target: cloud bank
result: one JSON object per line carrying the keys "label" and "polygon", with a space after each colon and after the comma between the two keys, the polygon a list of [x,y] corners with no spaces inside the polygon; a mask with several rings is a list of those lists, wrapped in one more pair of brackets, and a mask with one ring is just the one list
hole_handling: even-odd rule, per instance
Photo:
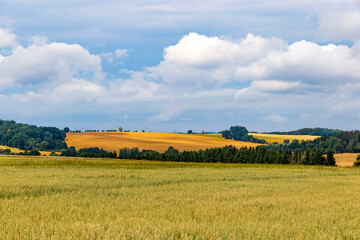
{"label": "cloud bank", "polygon": [[183,36],[177,43],[165,48],[162,61],[155,66],[147,67],[142,71],[121,70],[129,75],[125,78],[109,78],[102,67],[102,58],[110,63],[118,59],[129,56],[128,51],[118,49],[111,53],[93,54],[80,45],[52,42],[40,37],[33,38],[26,46],[16,44],[16,37],[10,30],[0,29],[0,35],[5,36],[0,43],[0,50],[11,48],[10,52],[0,55],[0,110],[3,118],[29,119],[46,117],[47,121],[58,121],[58,124],[66,124],[73,128],[86,128],[86,124],[81,127],[81,123],[88,121],[89,126],[103,119],[104,126],[126,121],[129,125],[143,124],[154,130],[168,130],[173,126],[194,126],[200,128],[215,128],[222,130],[233,124],[241,124],[256,128],[260,123],[265,130],[308,126],[312,124],[319,126],[344,128],[337,119],[346,117],[349,128],[354,128],[359,119],[360,107],[360,42],[356,42],[351,46],[339,44],[321,44],[303,40],[290,43],[278,38],[267,38],[252,34],[236,40],[230,37],[206,36],[194,32]]}

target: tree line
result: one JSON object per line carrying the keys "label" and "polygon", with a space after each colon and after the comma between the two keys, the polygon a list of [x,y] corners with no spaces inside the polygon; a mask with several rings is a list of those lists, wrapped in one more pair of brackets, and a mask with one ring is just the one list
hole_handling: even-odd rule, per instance
{"label": "tree line", "polygon": [[65,141],[66,136],[66,132],[55,127],[38,127],[34,125],[30,125],[18,123],[14,121],[10,121],[0,120],[0,145],[3,145],[11,147],[18,148],[22,150],[58,150],[67,148]]}
{"label": "tree line", "polygon": [[337,135],[343,133],[343,131],[338,129],[319,128],[303,128],[294,131],[280,132],[268,132],[268,134],[288,135],[304,135],[323,136],[330,136]]}
{"label": "tree line", "polygon": [[170,147],[163,153],[151,150],[144,150],[140,151],[137,147],[132,149],[126,148],[120,149],[118,158],[123,159],[131,159],[159,161],[190,162],[215,163],[249,163],[284,164],[293,164],[316,165],[336,166],[334,155],[332,151],[327,152],[326,156],[324,156],[320,149],[308,149],[304,152],[301,152],[298,148],[296,151],[286,150],[281,148],[274,150],[270,150],[265,146],[257,146],[256,148],[250,147],[251,148],[244,147],[239,149],[232,146],[228,146],[220,148],[212,148],[204,150],[194,151],[187,151],[179,152],[176,148]]}
{"label": "tree line", "polygon": [[76,147],[70,147],[67,149],[62,151],[59,155],[54,152],[51,153],[50,156],[59,156],[78,157],[98,158],[117,158],[117,154],[114,150],[114,152],[107,151],[103,149],[97,148],[99,147],[91,148],[87,148],[81,149],[77,151],[75,148]]}
{"label": "tree line", "polygon": [[345,131],[340,134],[332,136],[323,136],[314,140],[302,141],[294,140],[289,144],[274,144],[268,145],[268,149],[275,149],[280,148],[293,150],[298,149],[302,151],[306,151],[306,149],[311,148],[315,148],[320,150],[324,153],[330,150],[332,150],[338,153],[346,153],[344,152],[353,153],[360,153],[360,131]]}
{"label": "tree line", "polygon": [[34,150],[27,151],[27,150],[23,152],[18,153],[14,153],[9,149],[0,149],[0,155],[18,155],[35,156],[39,156],[42,154],[38,151]]}

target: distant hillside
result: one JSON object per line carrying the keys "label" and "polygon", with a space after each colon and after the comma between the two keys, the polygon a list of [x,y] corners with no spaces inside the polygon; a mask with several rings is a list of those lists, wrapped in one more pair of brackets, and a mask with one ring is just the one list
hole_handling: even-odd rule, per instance
{"label": "distant hillside", "polygon": [[34,125],[29,125],[25,124],[17,123],[13,121],[0,120],[0,145],[3,145],[24,150],[58,150],[62,149],[67,148],[65,141],[66,135],[65,131],[59,129],[55,127],[38,127]]}
{"label": "distant hillside", "polygon": [[336,129],[320,128],[304,128],[293,131],[283,132],[269,132],[268,134],[290,135],[303,135],[322,136],[332,136],[337,135],[343,133],[343,131],[341,130]]}
{"label": "distant hillside", "polygon": [[334,150],[337,153],[360,153],[360,131],[344,131],[339,134],[331,136],[329,135],[320,137],[313,140],[302,141],[294,140],[289,144],[283,144],[279,145],[275,144],[269,145],[267,146],[271,149],[275,149],[280,148],[287,150],[287,149],[294,150],[298,149],[303,152],[309,149],[320,149],[325,153],[330,150]]}
{"label": "distant hillside", "polygon": [[67,133],[66,143],[70,146],[74,146],[77,150],[85,148],[93,148],[97,147],[109,151],[114,151],[119,152],[119,149],[128,148],[137,148],[140,150],[154,150],[163,153],[171,146],[180,151],[192,151],[205,150],[208,148],[213,148],[224,147],[228,145],[232,145],[237,148],[248,147],[255,147],[260,144],[253,143],[230,140],[221,138],[220,135],[204,134],[187,134],[167,133],[145,132],[95,132],[93,133]]}

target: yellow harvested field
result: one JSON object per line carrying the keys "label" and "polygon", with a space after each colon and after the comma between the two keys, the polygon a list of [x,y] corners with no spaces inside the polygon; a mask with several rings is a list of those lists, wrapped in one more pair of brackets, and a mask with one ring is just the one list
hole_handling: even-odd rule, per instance
{"label": "yellow harvested field", "polygon": [[356,159],[359,154],[360,153],[342,153],[340,154],[334,154],[336,160],[336,164],[339,166],[345,167],[348,166],[352,166]]}
{"label": "yellow harvested field", "polygon": [[300,141],[305,140],[303,141],[309,140],[313,140],[320,137],[321,136],[303,135],[287,135],[269,134],[251,133],[248,134],[251,135],[255,138],[264,140],[268,142],[269,143],[273,143],[275,142],[279,143],[279,144],[284,142],[284,140],[290,140],[290,142],[295,139]]}
{"label": "yellow harvested field", "polygon": [[99,132],[97,133],[68,133],[65,141],[69,147],[73,146],[77,149],[93,147],[98,147],[110,151],[118,151],[122,148],[132,148],[136,147],[140,150],[155,150],[161,152],[163,152],[167,150],[169,146],[172,146],[180,151],[189,150],[196,150],[219,147],[230,145],[240,148],[241,147],[255,147],[260,144],[253,143],[230,140],[221,138],[218,134],[192,134],[164,133],[134,132],[115,132],[107,133]]}
{"label": "yellow harvested field", "polygon": [[24,152],[24,151],[17,148],[14,148],[6,146],[0,145],[0,150],[10,149],[12,153],[19,153]]}
{"label": "yellow harvested field", "polygon": [[[22,150],[21,150],[17,148],[14,148],[6,146],[0,145],[0,150],[10,149],[12,153],[21,153],[26,151]],[[41,155],[49,156],[51,153],[52,152],[46,151],[39,151]],[[56,152],[59,153],[61,152]]]}

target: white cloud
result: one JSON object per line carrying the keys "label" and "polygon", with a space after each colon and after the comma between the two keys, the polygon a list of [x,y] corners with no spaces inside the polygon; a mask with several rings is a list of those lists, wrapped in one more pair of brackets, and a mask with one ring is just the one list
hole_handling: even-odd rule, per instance
{"label": "white cloud", "polygon": [[85,49],[79,45],[75,44],[56,43],[44,44],[44,42],[37,39],[35,43],[26,48],[19,46],[13,49],[13,51],[10,55],[3,58],[0,63],[0,89],[5,89],[10,87],[43,84],[49,84],[54,83],[56,84],[70,80],[74,77],[80,77],[83,75],[88,75],[94,78],[102,78],[101,59],[97,55],[92,55]]}
{"label": "white cloud", "polygon": [[257,80],[253,81],[250,87],[262,92],[275,93],[288,92],[292,92],[295,90],[299,90],[299,91],[303,90],[304,85],[299,82],[287,82],[275,80],[267,80],[269,81],[261,80]]}
{"label": "white cloud", "polygon": [[287,121],[287,118],[283,117],[280,115],[275,114],[271,114],[266,116],[263,118],[263,120],[272,122],[281,123]]}
{"label": "white cloud", "polygon": [[310,84],[325,83],[329,81],[339,83],[345,81],[360,80],[360,68],[358,67],[360,63],[360,59],[354,55],[353,49],[343,45],[336,46],[332,44],[326,46],[322,46],[312,42],[304,41],[299,41],[290,45],[286,51],[277,51],[273,52],[253,63],[247,66],[239,66],[236,71],[236,76],[241,79],[274,79],[298,81],[301,80]]}
{"label": "white cloud", "polygon": [[[106,73],[102,71],[100,57],[92,54],[86,49],[77,44],[52,43],[41,37],[32,38],[32,42],[28,47],[18,46],[7,56],[0,57],[0,81],[2,89],[0,113],[50,115],[59,116],[68,114],[74,116],[85,114],[107,117],[125,121],[127,115],[133,122],[136,117],[162,127],[173,122],[185,120],[191,118],[193,123],[200,121],[222,121],[221,124],[233,124],[240,119],[253,124],[257,122],[265,123],[269,126],[280,126],[276,123],[290,124],[295,121],[306,123],[305,115],[323,122],[325,114],[330,120],[332,115],[340,113],[347,114],[360,112],[358,96],[360,91],[360,71],[357,67],[360,61],[359,42],[352,47],[331,44],[321,45],[307,41],[298,41],[289,45],[283,40],[272,38],[265,38],[249,34],[245,38],[235,39],[220,37],[210,37],[192,33],[185,36],[176,44],[165,49],[164,58],[158,65],[146,68],[142,71],[122,71],[129,75],[128,79],[106,79]],[[127,56],[126,50],[111,53],[114,58]],[[62,114],[58,113],[58,109],[62,109]],[[32,107],[32,112],[26,110]],[[11,91],[5,90],[12,87]]]}
{"label": "white cloud", "polygon": [[356,8],[349,10],[340,10],[327,12],[319,16],[319,25],[318,30],[320,35],[324,40],[337,41],[349,40],[356,41],[360,40],[360,8]]}
{"label": "white cloud", "polygon": [[177,44],[170,46],[164,50],[164,60],[158,66],[146,68],[147,77],[154,79],[160,79],[169,84],[174,84],[179,87],[196,88],[200,88],[218,86],[228,82],[234,80],[236,68],[240,65],[246,65],[275,51],[280,51],[287,48],[287,44],[280,39],[274,38],[264,38],[250,34],[244,38],[234,40],[230,38],[209,37],[195,33],[190,33],[182,38]]}
{"label": "white cloud", "polygon": [[249,34],[243,39],[235,40],[216,37],[209,37],[195,33],[190,33],[183,37],[176,45],[168,47],[164,51],[164,59],[166,62],[178,64],[185,66],[198,67],[213,67],[232,64],[245,64],[266,54],[270,51],[278,50],[286,48],[286,44],[281,39],[271,38],[267,39]]}
{"label": "white cloud", "polygon": [[16,35],[15,35],[8,29],[4,29],[0,28],[0,48],[7,47],[12,47],[16,45]]}
{"label": "white cloud", "polygon": [[116,58],[128,57],[129,56],[129,52],[128,49],[116,49],[114,53],[115,53]]}
{"label": "white cloud", "polygon": [[[121,59],[125,57],[129,57],[129,50],[127,49],[117,49],[113,52],[110,52],[101,54],[101,55],[107,62],[112,63],[116,60],[117,60]],[[119,61],[116,62],[119,63]]]}

